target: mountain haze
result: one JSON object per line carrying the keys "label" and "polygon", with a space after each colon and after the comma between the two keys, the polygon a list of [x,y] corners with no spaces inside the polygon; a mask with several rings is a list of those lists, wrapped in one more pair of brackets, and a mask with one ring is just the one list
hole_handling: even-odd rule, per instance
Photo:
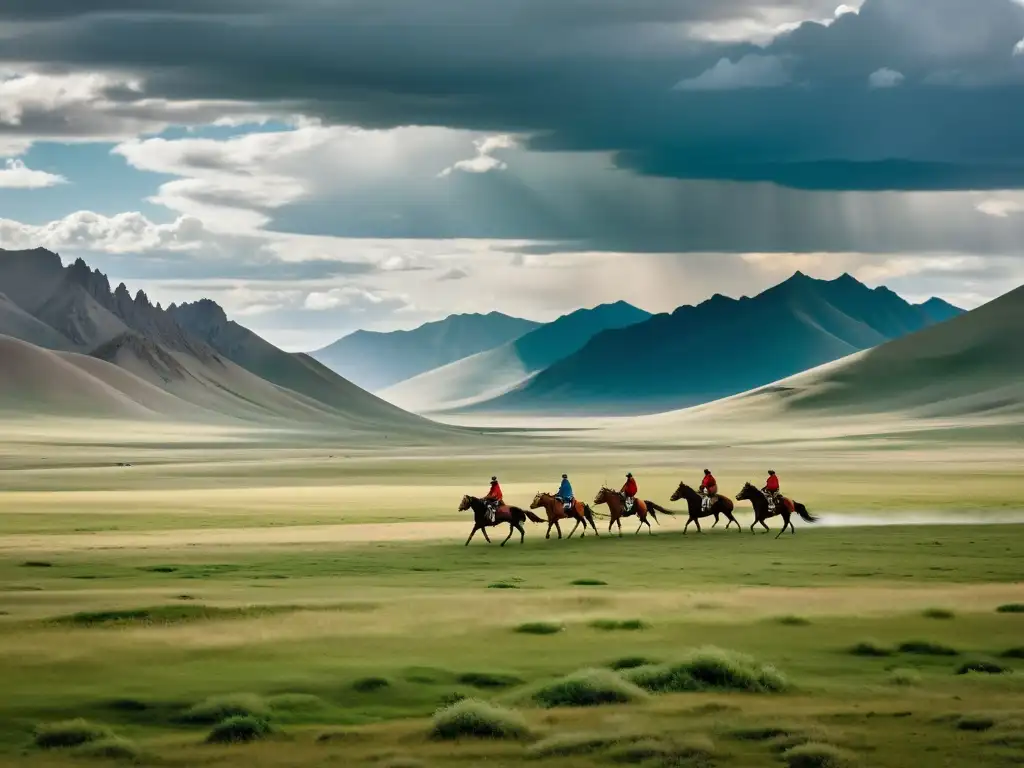
{"label": "mountain haze", "polygon": [[462,407],[494,398],[527,381],[532,375],[580,349],[595,334],[606,329],[626,327],[650,318],[650,313],[621,301],[569,313],[537,328],[513,341],[416,376],[382,391],[380,396],[402,407],[418,412],[427,413]]}
{"label": "mountain haze", "polygon": [[526,412],[611,413],[643,413],[680,408],[743,392],[933,325],[936,319],[958,315],[962,311],[937,299],[915,306],[884,287],[870,289],[847,274],[830,281],[813,279],[797,271],[792,278],[752,298],[731,299],[719,294],[696,306],[685,306],[626,328],[605,331],[592,338],[582,349],[545,369],[521,387],[475,407],[484,410],[513,410]]}
{"label": "mountain haze", "polygon": [[312,357],[359,386],[372,391],[379,391],[406,379],[500,345],[517,338],[539,326],[536,322],[508,316],[499,312],[453,315],[442,320],[425,324],[413,330],[388,332],[358,331],[342,338],[328,346],[310,353]]}

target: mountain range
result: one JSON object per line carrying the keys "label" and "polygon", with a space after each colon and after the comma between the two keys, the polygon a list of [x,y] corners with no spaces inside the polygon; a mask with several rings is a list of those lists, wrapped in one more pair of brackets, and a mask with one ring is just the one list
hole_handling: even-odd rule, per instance
{"label": "mountain range", "polygon": [[574,311],[535,329],[514,340],[411,378],[380,392],[383,398],[404,408],[423,413],[450,410],[488,401],[524,384],[536,373],[579,350],[592,337],[603,330],[626,327],[650,318],[651,314],[622,301]]}
{"label": "mountain range", "polygon": [[0,411],[10,414],[42,413],[107,417],[191,419],[223,423],[252,422],[307,425],[372,434],[400,431],[408,435],[435,436],[452,430],[401,410],[356,386],[306,355],[286,353],[230,319],[212,300],[163,308],[140,291],[133,297],[123,283],[112,289],[107,278],[80,259],[65,267],[56,253],[38,249],[18,252],[0,250]]}
{"label": "mountain range", "polygon": [[508,316],[497,311],[484,314],[459,314],[406,331],[380,332],[359,330],[309,354],[314,358],[359,386],[372,391],[378,391],[422,373],[503,344],[537,328],[540,324],[533,321]]}
{"label": "mountain range", "polygon": [[789,279],[753,297],[733,299],[718,294],[695,306],[685,306],[624,328],[603,331],[590,339],[580,350],[552,364],[520,386],[498,397],[469,406],[477,410],[572,414],[651,413],[695,405],[749,390],[853,353],[876,346],[962,314],[962,310],[936,298],[915,306],[885,287],[870,289],[846,273],[833,281],[818,280],[797,272]]}

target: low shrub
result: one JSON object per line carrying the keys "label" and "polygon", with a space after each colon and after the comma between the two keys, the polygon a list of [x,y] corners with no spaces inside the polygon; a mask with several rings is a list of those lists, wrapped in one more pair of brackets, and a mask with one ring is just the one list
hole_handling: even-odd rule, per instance
{"label": "low shrub", "polygon": [[79,719],[42,724],[36,727],[33,740],[34,744],[38,747],[44,749],[66,748],[75,747],[105,739],[111,738],[113,734],[108,727]]}
{"label": "low shrub", "polygon": [[550,635],[559,633],[564,629],[562,625],[548,622],[532,622],[519,625],[515,628],[515,632],[523,634],[542,635]]}
{"label": "low shrub", "polygon": [[589,627],[603,631],[638,631],[648,628],[648,625],[641,620],[637,619],[624,620],[604,619],[600,619],[590,622]]}
{"label": "low shrub", "polygon": [[352,684],[352,688],[356,691],[362,693],[373,693],[390,687],[391,684],[389,680],[382,677],[372,676],[357,680]]}
{"label": "low shrub", "polygon": [[853,655],[868,657],[886,657],[894,655],[893,649],[883,645],[874,640],[861,640],[849,648],[848,652]]}
{"label": "low shrub", "polygon": [[901,643],[898,647],[899,652],[907,654],[950,657],[960,654],[956,649],[937,642],[918,640],[914,640]]}
{"label": "low shrub", "polygon": [[469,672],[459,675],[456,679],[458,683],[476,688],[485,689],[496,689],[512,687],[522,684],[522,680],[514,675],[484,672]]}
{"label": "low shrub", "polygon": [[534,702],[548,708],[563,707],[582,707],[638,701],[646,698],[646,693],[635,685],[625,680],[617,673],[607,669],[584,669],[565,677],[547,684],[535,690],[532,696]]}
{"label": "low shrub", "polygon": [[118,737],[110,737],[81,745],[75,749],[75,754],[86,757],[110,760],[137,762],[142,756],[142,752],[134,743],[126,739]]}
{"label": "low shrub", "polygon": [[977,732],[983,732],[992,729],[996,724],[995,719],[989,716],[981,715],[963,715],[955,720],[955,725],[958,730]]}
{"label": "low shrub", "polygon": [[432,738],[443,740],[456,740],[462,738],[475,738],[505,740],[520,740],[529,736],[529,728],[520,714],[482,701],[471,699],[464,699],[435,713],[431,730]]}
{"label": "low shrub", "polygon": [[635,656],[625,657],[615,660],[608,664],[609,669],[618,671],[630,669],[634,669],[640,667],[656,665],[658,661],[649,659],[645,657]]}
{"label": "low shrub", "polygon": [[610,751],[609,756],[615,762],[629,764],[645,764],[656,760],[658,764],[669,766],[700,764],[707,764],[715,755],[714,746],[709,738],[697,736],[680,742],[655,739],[647,739],[621,745]]}
{"label": "low shrub", "polygon": [[619,737],[607,734],[589,733],[562,733],[545,739],[534,744],[527,750],[527,755],[534,758],[553,757],[562,757],[588,754],[605,749],[619,741]]}
{"label": "low shrub", "polygon": [[853,756],[846,751],[825,743],[807,743],[792,748],[783,753],[783,758],[790,768],[844,768],[852,764]]}
{"label": "low shrub", "polygon": [[1010,613],[1024,613],[1024,603],[1011,603],[998,606],[996,610],[999,613],[1009,614]]}
{"label": "low shrub", "polygon": [[211,725],[221,722],[233,717],[252,717],[258,719],[268,719],[270,714],[270,708],[264,699],[254,694],[248,693],[237,693],[225,695],[210,697],[187,710],[180,718],[183,722],[194,724]]}
{"label": "low shrub", "polygon": [[922,615],[926,618],[941,620],[947,620],[952,619],[956,616],[951,610],[940,608],[930,608],[923,611]]}
{"label": "low shrub", "polygon": [[1024,646],[1017,646],[1004,651],[999,655],[1003,658],[1016,659],[1024,659]]}
{"label": "low shrub", "polygon": [[971,660],[961,665],[957,670],[957,675],[964,675],[969,673],[992,674],[1002,674],[1011,672],[1011,669],[991,661],[983,660]]}
{"label": "low shrub", "polygon": [[789,686],[783,674],[770,665],[764,665],[745,655],[714,648],[697,649],[680,663],[641,667],[624,671],[623,676],[629,681],[646,690],[657,693],[672,693],[709,690],[754,692],[760,693],[785,691]]}
{"label": "low shrub", "polygon": [[811,624],[810,620],[804,617],[792,615],[776,617],[775,622],[785,626],[807,626]]}
{"label": "low shrub", "polygon": [[206,742],[212,744],[222,744],[247,743],[264,738],[270,734],[272,730],[268,720],[250,715],[241,715],[227,718],[215,725],[208,735]]}
{"label": "low shrub", "polygon": [[607,582],[598,579],[588,578],[575,579],[569,583],[573,586],[607,586]]}

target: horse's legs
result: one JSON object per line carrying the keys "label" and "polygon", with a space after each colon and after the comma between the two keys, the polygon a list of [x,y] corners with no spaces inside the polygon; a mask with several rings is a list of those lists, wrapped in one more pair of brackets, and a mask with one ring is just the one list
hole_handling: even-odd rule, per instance
{"label": "horse's legs", "polygon": [[739,532],[743,531],[740,525],[734,516],[732,512],[724,513],[728,516],[729,520],[727,524],[726,529],[728,530],[731,524],[735,523]]}
{"label": "horse's legs", "polygon": [[491,541],[485,527],[480,527],[480,530],[483,535],[489,544]]}
{"label": "horse's legs", "polygon": [[[567,539],[571,539],[574,534],[580,525],[580,522],[577,518],[576,524],[570,533],[567,537]],[[584,523],[584,529],[581,537],[585,536],[586,527]]]}
{"label": "horse's legs", "polygon": [[702,530],[698,518],[694,518],[694,523],[696,527],[698,533],[702,533]]}
{"label": "horse's legs", "polygon": [[787,527],[791,527],[792,524],[789,513],[783,512],[782,515],[784,522],[784,526],[780,531],[775,538],[778,538],[786,531]]}
{"label": "horse's legs", "polygon": [[556,520],[554,523],[556,529],[558,534],[558,538],[562,540],[562,533],[560,527],[560,521]]}
{"label": "horse's legs", "polygon": [[637,531],[636,530],[635,535],[638,534],[643,527],[645,522],[643,518],[640,518],[640,519]]}
{"label": "horse's legs", "polygon": [[479,526],[475,525],[472,530],[466,542],[465,546],[468,546],[473,537],[479,528]]}
{"label": "horse's legs", "polygon": [[516,526],[518,529],[521,535],[521,544],[523,544],[525,539],[525,530],[521,523],[517,523]]}
{"label": "horse's legs", "polygon": [[712,528],[716,527],[719,523],[719,513],[715,511],[714,516],[714,523],[712,526]]}
{"label": "horse's legs", "polygon": [[503,547],[512,536],[515,530],[516,524],[510,520],[509,525],[510,526],[508,536],[502,541],[501,546]]}
{"label": "horse's legs", "polygon": [[644,521],[648,528],[649,535],[653,535],[653,530],[649,519],[645,519]]}
{"label": "horse's legs", "polygon": [[616,522],[618,529],[618,534],[621,538],[622,534],[621,518],[616,518]]}
{"label": "horse's legs", "polygon": [[762,519],[759,521],[761,525],[766,531],[766,532],[770,532],[770,529],[766,524],[764,519]]}
{"label": "horse's legs", "polygon": [[550,538],[550,532],[553,525],[553,522],[549,521],[547,529],[545,538],[548,539]]}

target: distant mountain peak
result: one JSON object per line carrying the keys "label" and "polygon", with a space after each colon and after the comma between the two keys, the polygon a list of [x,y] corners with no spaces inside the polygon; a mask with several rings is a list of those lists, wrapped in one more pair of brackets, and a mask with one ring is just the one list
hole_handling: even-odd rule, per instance
{"label": "distant mountain peak", "polygon": [[185,326],[198,330],[205,334],[210,330],[225,326],[229,321],[225,311],[216,301],[206,298],[193,302],[185,302],[179,305],[172,304],[167,308],[167,312],[177,319]]}

